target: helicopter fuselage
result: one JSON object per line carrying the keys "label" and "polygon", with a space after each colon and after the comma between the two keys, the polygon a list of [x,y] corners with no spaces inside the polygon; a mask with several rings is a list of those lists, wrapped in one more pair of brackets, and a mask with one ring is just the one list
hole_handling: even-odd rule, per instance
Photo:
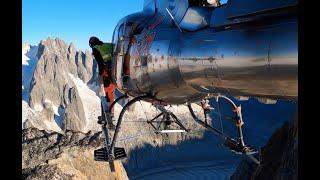
{"label": "helicopter fuselage", "polygon": [[[158,99],[170,104],[179,104],[187,102],[195,102],[201,100],[209,94],[222,94],[232,96],[247,96],[276,99],[297,100],[298,92],[298,28],[296,16],[283,10],[276,16],[265,13],[264,16],[250,15],[244,18],[240,16],[236,22],[223,24],[219,24],[221,20],[215,20],[216,17],[221,15],[219,7],[212,9],[191,8],[200,18],[194,16],[187,17],[190,6],[182,19],[178,22],[174,17],[170,19],[170,12],[167,8],[168,15],[164,11],[152,14],[138,13],[125,17],[118,23],[114,35],[115,48],[114,53],[113,75],[119,90],[134,96],[152,92]],[[124,74],[124,69],[128,69],[129,74]],[[203,15],[205,22],[199,22]],[[123,76],[127,76],[126,81]]]}

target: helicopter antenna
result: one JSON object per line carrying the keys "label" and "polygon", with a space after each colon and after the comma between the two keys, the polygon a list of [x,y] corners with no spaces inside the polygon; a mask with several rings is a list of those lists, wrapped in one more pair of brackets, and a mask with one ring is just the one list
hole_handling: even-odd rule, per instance
{"label": "helicopter antenna", "polygon": [[178,28],[181,33],[183,33],[183,32],[179,25],[176,21],[171,13],[167,7],[166,10],[173,21]]}

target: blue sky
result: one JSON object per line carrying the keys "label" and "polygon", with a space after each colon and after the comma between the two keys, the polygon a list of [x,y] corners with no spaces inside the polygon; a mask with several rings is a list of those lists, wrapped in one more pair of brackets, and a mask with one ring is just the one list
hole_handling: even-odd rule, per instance
{"label": "blue sky", "polygon": [[88,42],[89,37],[93,35],[98,37],[104,41],[111,41],[113,30],[118,21],[125,16],[132,13],[141,11],[143,8],[143,0],[22,0],[22,34],[23,42],[27,42],[33,45],[37,45],[40,41],[49,37],[58,37],[64,40],[68,43],[73,42],[78,49],[89,49]]}
{"label": "blue sky", "polygon": [[[27,42],[33,45],[37,45],[40,41],[50,37],[54,38],[59,37],[68,43],[73,42],[78,49],[89,49],[88,40],[90,36],[98,36],[103,42],[111,41],[114,27],[121,18],[129,14],[141,11],[143,8],[143,0],[22,0],[22,34],[23,42]],[[221,2],[227,1],[226,0],[222,0]]]}

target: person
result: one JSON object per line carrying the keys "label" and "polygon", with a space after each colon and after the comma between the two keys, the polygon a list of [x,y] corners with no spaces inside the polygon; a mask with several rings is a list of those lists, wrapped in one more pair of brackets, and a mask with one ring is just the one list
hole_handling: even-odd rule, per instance
{"label": "person", "polygon": [[208,3],[211,5],[215,7],[217,7],[221,5],[220,0],[207,0],[207,4]]}
{"label": "person", "polygon": [[[98,39],[99,38],[92,36],[94,37],[90,37],[89,41],[89,45],[92,49],[92,52],[94,57],[97,62],[99,71],[99,80],[102,85],[103,82],[104,91],[106,96],[105,97],[109,105],[113,103],[115,99],[115,91],[114,93],[115,86],[113,83],[111,74],[112,60],[112,43],[104,43]],[[112,120],[114,117],[114,110],[112,107],[110,117],[111,121],[108,121],[109,125],[109,128],[114,128],[114,126],[112,122]]]}

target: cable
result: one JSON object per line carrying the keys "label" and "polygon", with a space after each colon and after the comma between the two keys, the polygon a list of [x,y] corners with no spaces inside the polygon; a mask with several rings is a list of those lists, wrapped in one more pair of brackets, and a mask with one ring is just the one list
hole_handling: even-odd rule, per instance
{"label": "cable", "polygon": [[146,112],[142,105],[141,101],[139,101],[140,104],[142,109],[143,109],[147,122],[148,121],[150,120],[147,118]]}

